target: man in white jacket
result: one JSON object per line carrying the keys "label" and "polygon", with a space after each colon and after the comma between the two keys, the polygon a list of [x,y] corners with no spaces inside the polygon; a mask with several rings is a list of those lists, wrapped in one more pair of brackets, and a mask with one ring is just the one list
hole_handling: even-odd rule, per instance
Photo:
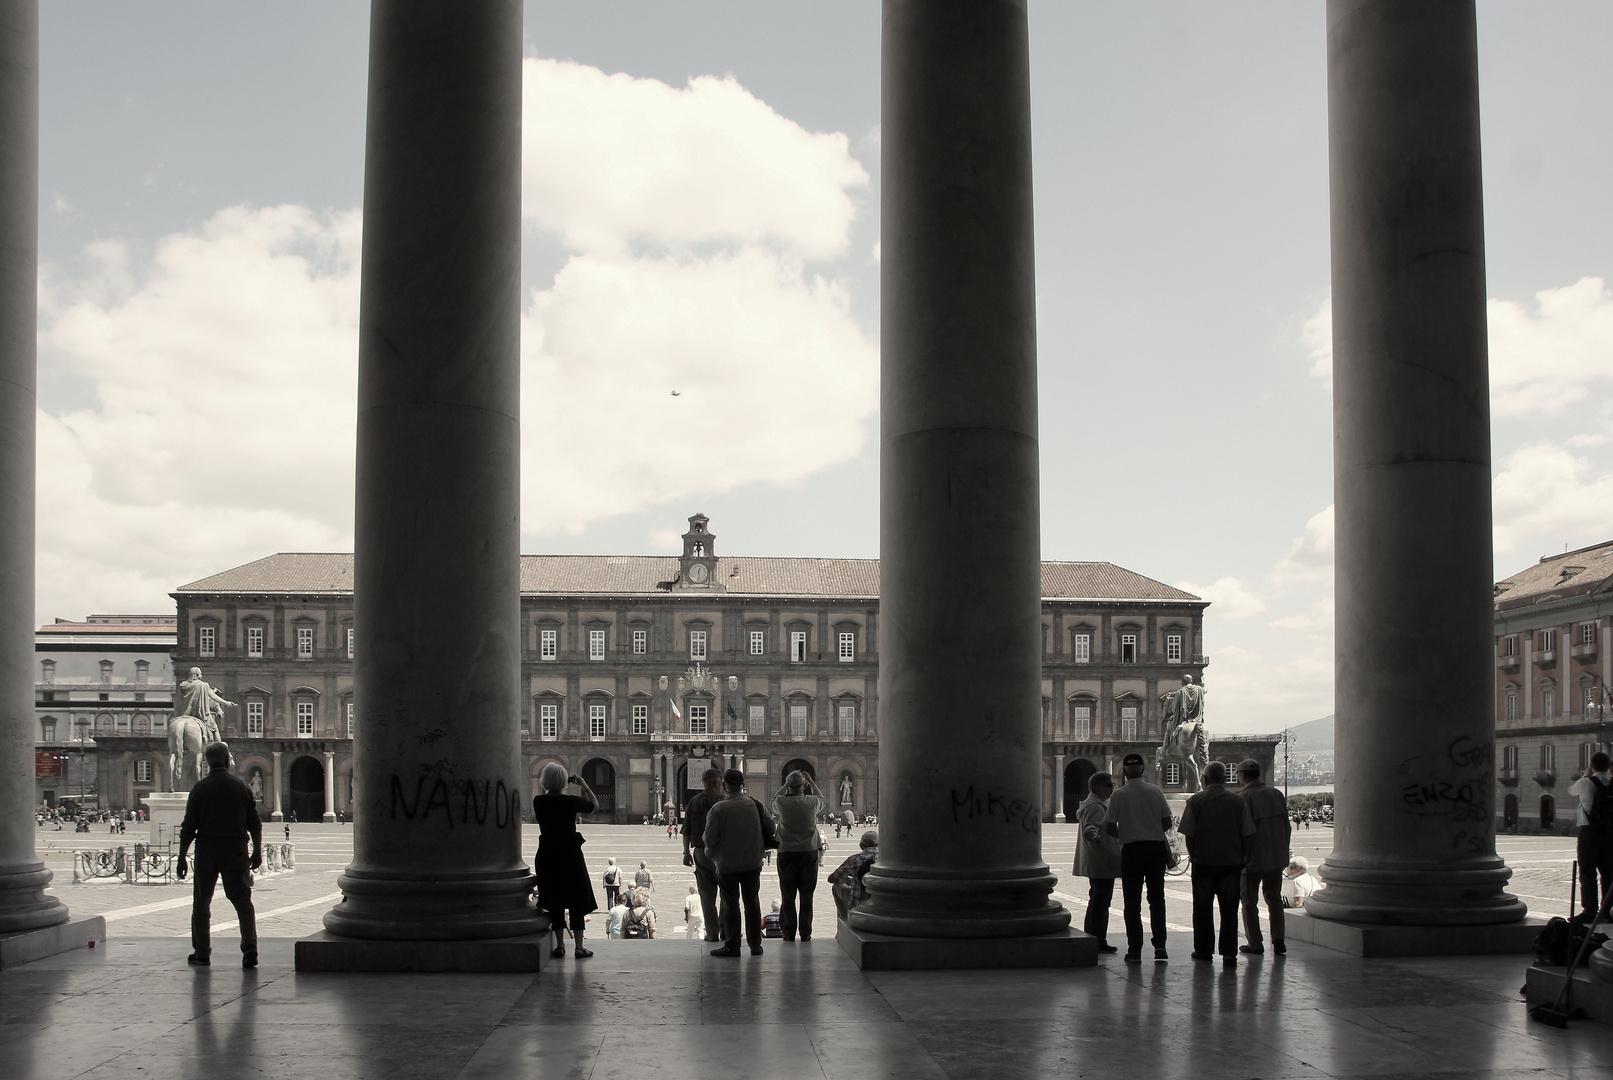
{"label": "man in white jacket", "polygon": [[1089,779],[1089,794],[1076,811],[1080,834],[1073,870],[1075,874],[1089,879],[1089,898],[1083,925],[1084,932],[1096,938],[1100,953],[1114,953],[1118,948],[1107,943],[1106,936],[1115,880],[1119,876],[1121,860],[1119,840],[1106,831],[1105,824],[1109,799],[1114,789],[1112,774],[1098,771]]}

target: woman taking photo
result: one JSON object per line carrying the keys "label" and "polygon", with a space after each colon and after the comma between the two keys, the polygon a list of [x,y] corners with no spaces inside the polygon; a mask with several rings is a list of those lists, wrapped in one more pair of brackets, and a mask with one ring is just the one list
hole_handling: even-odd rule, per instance
{"label": "woman taking photo", "polygon": [[[559,958],[565,955],[563,934],[568,912],[575,945],[575,958],[589,958],[594,954],[583,946],[585,917],[598,909],[587,868],[580,849],[585,839],[576,830],[577,815],[593,813],[597,804],[594,794],[581,776],[569,775],[561,764],[550,762],[540,772],[541,793],[533,797],[534,818],[540,829],[540,841],[534,861],[539,904],[549,915],[555,940],[552,956]],[[566,794],[568,784],[577,784],[582,794],[578,796]]]}

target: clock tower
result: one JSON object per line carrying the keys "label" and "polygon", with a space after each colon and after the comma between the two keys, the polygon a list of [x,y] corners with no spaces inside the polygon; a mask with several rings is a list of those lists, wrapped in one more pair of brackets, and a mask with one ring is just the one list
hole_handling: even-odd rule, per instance
{"label": "clock tower", "polygon": [[709,531],[707,517],[698,513],[688,519],[690,528],[683,536],[683,551],[680,561],[679,587],[690,589],[708,589],[723,591],[724,587],[715,581],[717,560],[714,549],[714,537]]}

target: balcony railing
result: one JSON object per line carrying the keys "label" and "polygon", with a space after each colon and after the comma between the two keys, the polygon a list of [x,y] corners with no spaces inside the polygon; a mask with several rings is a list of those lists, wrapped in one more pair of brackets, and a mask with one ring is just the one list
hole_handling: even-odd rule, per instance
{"label": "balcony railing", "polygon": [[1539,785],[1543,787],[1553,787],[1555,784],[1555,775],[1553,770],[1538,770],[1533,777],[1534,781]]}
{"label": "balcony railing", "polygon": [[1515,653],[1510,655],[1497,655],[1497,665],[1500,670],[1507,671],[1515,671],[1520,667],[1521,661],[1521,657]]}
{"label": "balcony railing", "polygon": [[1556,650],[1540,650],[1534,653],[1534,662],[1536,666],[1545,667],[1554,666],[1557,659]]}
{"label": "balcony railing", "polygon": [[1519,781],[1518,770],[1503,768],[1498,770],[1497,774],[1497,778],[1500,783],[1506,786],[1515,786]]}
{"label": "balcony railing", "polygon": [[1577,660],[1591,660],[1596,658],[1597,654],[1597,645],[1594,643],[1585,643],[1572,646],[1570,651],[1573,658]]}

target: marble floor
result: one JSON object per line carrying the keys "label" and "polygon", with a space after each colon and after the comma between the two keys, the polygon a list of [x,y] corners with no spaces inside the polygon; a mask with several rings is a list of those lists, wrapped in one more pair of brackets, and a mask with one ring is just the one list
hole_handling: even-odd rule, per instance
{"label": "marble floor", "polygon": [[1518,958],[1362,960],[1303,945],[1242,964],[1234,971],[1190,961],[1187,935],[1172,935],[1170,963],[1130,967],[1109,956],[1095,970],[861,974],[827,937],[807,943],[768,942],[762,958],[717,959],[692,941],[594,942],[596,958],[559,961],[540,975],[298,975],[291,968],[293,938],[265,939],[261,967],[243,972],[221,941],[213,969],[189,969],[182,939],[130,938],[0,972],[0,1075],[10,1080],[80,1077],[203,1078],[249,1077],[615,1078],[678,1080],[685,1077],[983,1078],[1123,1077],[1244,1078],[1335,1077],[1416,1078],[1613,1077],[1613,1029],[1578,1021],[1566,1032],[1527,1021],[1519,995],[1524,961]]}

